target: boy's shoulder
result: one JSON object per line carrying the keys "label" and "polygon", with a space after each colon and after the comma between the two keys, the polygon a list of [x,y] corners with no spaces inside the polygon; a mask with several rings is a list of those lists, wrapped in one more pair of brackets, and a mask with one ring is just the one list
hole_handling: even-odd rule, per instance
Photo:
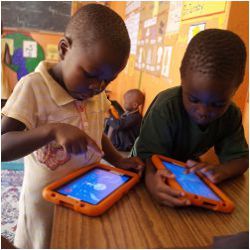
{"label": "boy's shoulder", "polygon": [[241,120],[241,111],[239,107],[233,102],[232,101],[224,115],[220,118],[223,120],[226,120],[228,122],[232,121],[231,122],[235,121],[236,117],[237,118]]}
{"label": "boy's shoulder", "polygon": [[180,96],[181,96],[181,86],[174,86],[176,87],[172,87],[162,91],[158,94],[160,96],[164,96],[170,98],[174,98]]}
{"label": "boy's shoulder", "polygon": [[148,109],[144,117],[150,117],[154,116],[154,120],[157,117],[162,117],[162,119],[172,120],[171,121],[172,123],[176,122],[180,122],[183,118],[182,116],[185,115],[184,108],[182,103],[181,86],[177,86],[177,87],[170,88],[159,93],[155,98]]}
{"label": "boy's shoulder", "polygon": [[38,82],[39,83],[45,82],[44,81],[40,73],[36,72],[32,72],[30,73],[25,76],[21,78],[17,84],[21,85],[25,84],[25,86],[28,86],[33,87],[38,86]]}
{"label": "boy's shoulder", "polygon": [[54,63],[50,63],[46,61],[41,61],[37,66],[34,72],[32,72],[21,78],[19,82],[17,83],[21,82],[21,84],[25,84],[26,86],[31,85],[31,87],[35,89],[40,88],[46,87],[48,88],[53,85],[54,85],[54,81],[53,79],[49,73],[49,68],[56,64]]}

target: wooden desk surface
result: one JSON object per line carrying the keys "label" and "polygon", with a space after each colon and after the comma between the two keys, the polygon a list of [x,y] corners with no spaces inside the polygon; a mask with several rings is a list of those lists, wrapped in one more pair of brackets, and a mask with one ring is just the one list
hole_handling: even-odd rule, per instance
{"label": "wooden desk surface", "polygon": [[236,203],[236,208],[232,214],[225,214],[204,209],[191,207],[185,208],[170,208],[161,206],[155,203],[147,192],[143,184],[139,184],[133,188],[130,192],[119,201],[108,211],[100,217],[88,217],[77,213],[69,209],[59,206],[55,206],[54,214],[54,218],[51,242],[51,248],[194,248],[205,247],[211,244],[213,236],[226,235],[248,230],[248,173],[236,179],[225,182],[219,186]]}

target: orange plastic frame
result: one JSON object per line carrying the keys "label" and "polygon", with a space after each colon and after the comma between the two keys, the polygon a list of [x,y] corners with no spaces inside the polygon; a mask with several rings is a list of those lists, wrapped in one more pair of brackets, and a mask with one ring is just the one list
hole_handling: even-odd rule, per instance
{"label": "orange plastic frame", "polygon": [[[51,184],[44,188],[43,192],[43,196],[46,200],[56,204],[65,206],[74,210],[81,213],[91,216],[97,216],[103,213],[108,209],[116,202],[136,184],[139,180],[139,175],[135,173],[112,167],[99,163],[95,163],[84,167],[73,173]],[[112,171],[113,173],[124,174],[130,177],[130,179],[117,189],[108,196],[98,204],[94,205],[69,197],[61,194],[55,191],[59,187],[64,185],[74,179],[83,175],[94,168],[100,168],[106,170]]]}
{"label": "orange plastic frame", "polygon": [[111,105],[110,110],[110,111],[112,115],[115,119],[120,119],[120,116],[118,112],[115,108],[115,107]]}
{"label": "orange plastic frame", "polygon": [[[195,174],[200,177],[200,178],[221,200],[222,201],[218,201],[210,199],[205,197],[190,193],[185,191],[176,180],[177,179],[170,179],[172,178],[167,179],[167,183],[169,186],[181,191],[185,193],[185,198],[189,199],[192,205],[198,206],[221,212],[229,213],[233,211],[235,207],[233,202],[216,186],[207,178],[199,173]],[[162,161],[164,161],[178,165],[178,166],[186,168],[187,167],[185,163],[176,160],[160,155],[153,155],[151,159],[154,165],[157,169],[161,170],[163,170],[167,168],[163,165]]]}

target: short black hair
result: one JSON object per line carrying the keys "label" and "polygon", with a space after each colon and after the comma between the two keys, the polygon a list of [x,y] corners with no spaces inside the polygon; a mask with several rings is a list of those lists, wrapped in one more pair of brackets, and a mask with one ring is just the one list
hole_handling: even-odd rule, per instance
{"label": "short black hair", "polygon": [[226,80],[235,78],[237,82],[238,87],[243,80],[245,71],[246,57],[246,50],[245,45],[241,38],[236,34],[232,32],[227,30],[215,29],[208,29],[198,33],[189,43],[183,58],[180,69],[181,77],[182,79],[185,75],[187,69],[194,71],[199,72],[210,75],[215,78]]}
{"label": "short black hair", "polygon": [[145,100],[145,96],[141,90],[137,89],[131,89],[127,91],[127,93],[126,91],[124,95],[131,95],[135,97],[139,105],[143,105]]}
{"label": "short black hair", "polygon": [[122,18],[115,12],[108,7],[100,4],[87,4],[78,10],[71,18],[69,22],[66,27],[65,34],[66,37],[69,38],[72,43],[81,43],[79,44],[87,47],[98,41],[103,40],[116,52],[123,53],[123,55],[128,55],[130,50],[130,41],[128,32],[125,24]]}

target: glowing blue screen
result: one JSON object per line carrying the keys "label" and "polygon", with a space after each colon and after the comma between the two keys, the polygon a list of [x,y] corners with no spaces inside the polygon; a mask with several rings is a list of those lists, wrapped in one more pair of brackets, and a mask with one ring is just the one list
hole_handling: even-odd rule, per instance
{"label": "glowing blue screen", "polygon": [[169,170],[175,175],[176,180],[183,189],[187,192],[191,193],[208,198],[213,200],[220,201],[221,199],[199,178],[195,173],[191,173],[187,174],[184,173],[185,169],[184,167],[181,167],[172,163],[167,162],[163,161],[164,166]]}
{"label": "glowing blue screen", "polygon": [[75,179],[65,185],[55,190],[59,193],[91,204],[96,205],[130,179],[129,176],[116,173],[98,168],[94,168],[82,176]]}

